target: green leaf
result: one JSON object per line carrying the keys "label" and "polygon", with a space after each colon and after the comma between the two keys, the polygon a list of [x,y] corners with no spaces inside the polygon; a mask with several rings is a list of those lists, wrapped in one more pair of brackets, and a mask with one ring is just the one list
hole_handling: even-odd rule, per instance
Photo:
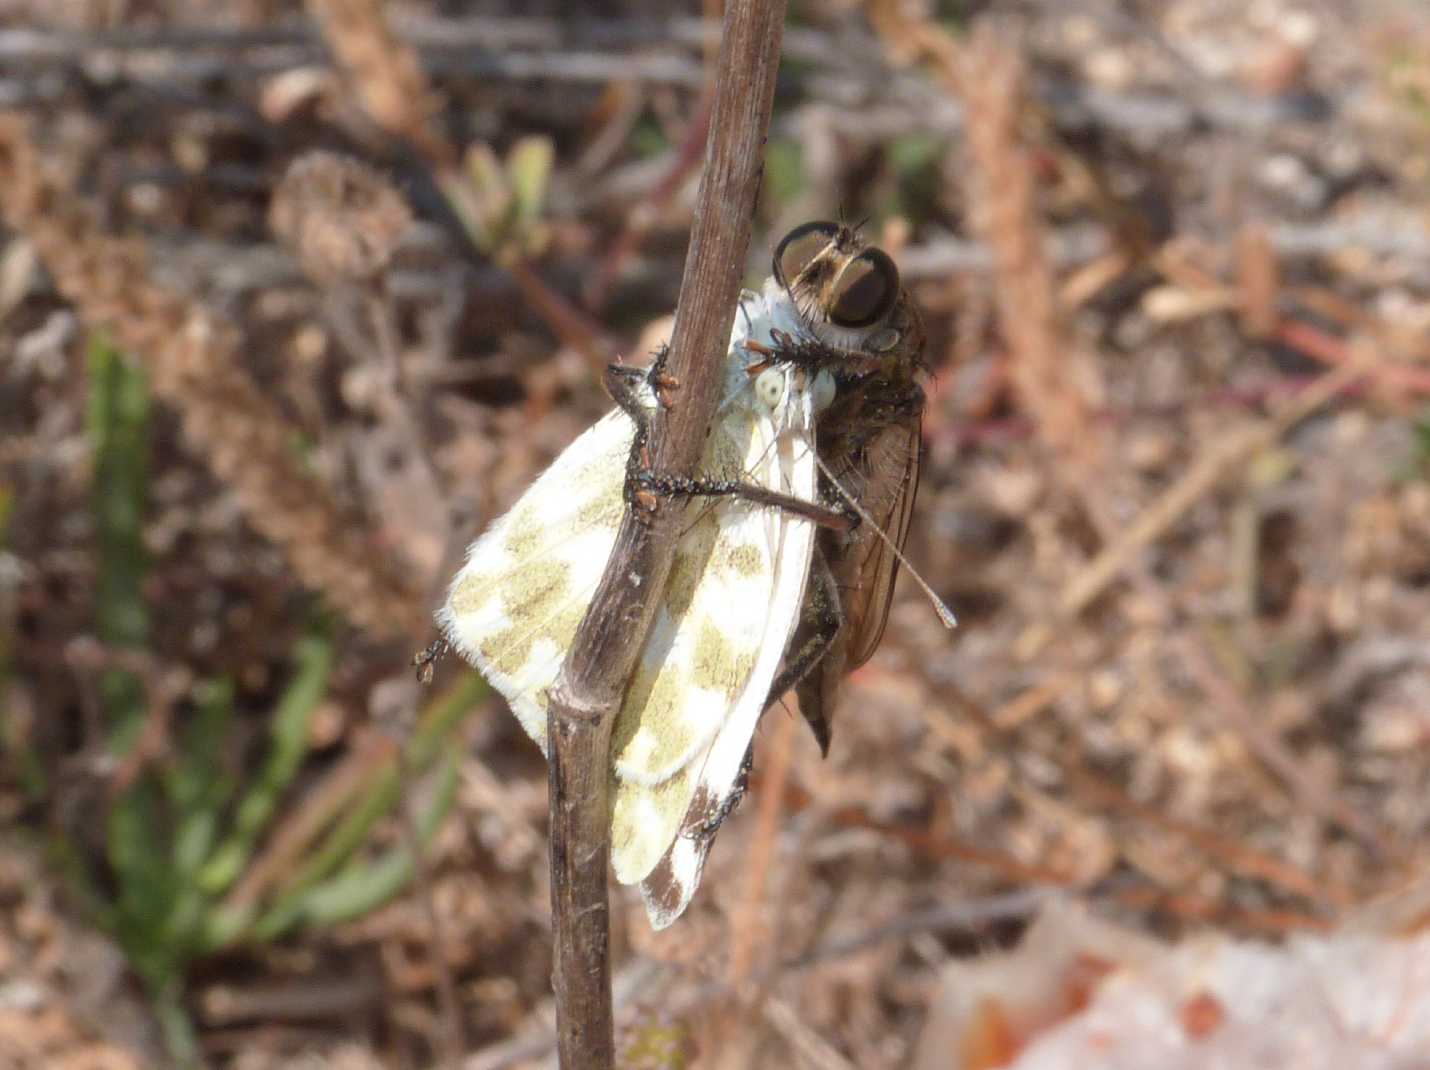
{"label": "green leaf", "polygon": [[806,186],[802,146],[799,142],[788,139],[772,139],[767,146],[765,159],[764,178],[765,192],[774,206],[784,205],[796,198]]}
{"label": "green leaf", "polygon": [[671,149],[671,144],[662,127],[654,117],[644,114],[634,123],[630,135],[632,153],[639,159],[652,159],[660,156]]}
{"label": "green leaf", "polygon": [[172,866],[182,876],[181,903],[176,910],[191,920],[191,929],[199,929],[210,902],[199,880],[199,872],[210,857],[221,830],[224,809],[232,795],[237,780],[225,767],[224,754],[230,743],[234,693],[232,680],[210,681],[196,688],[197,707],[181,735],[179,750],[166,777],[170,803],[178,821],[172,848]]}
{"label": "green leaf", "polygon": [[618,1063],[625,1070],[683,1070],[690,1065],[693,1039],[689,1025],[683,1021],[669,1021],[654,1018],[632,1028],[625,1037]]}
{"label": "green leaf", "polygon": [[332,643],[327,637],[311,636],[301,640],[296,651],[297,669],[273,716],[270,749],[264,766],[239,805],[229,837],[197,875],[198,884],[208,894],[216,894],[227,888],[242,871],[261,832],[275,811],[282,795],[291,782],[307,752],[311,719],[326,692],[334,655]]}
{"label": "green leaf", "polygon": [[[352,863],[374,825],[400,803],[402,778],[395,762],[369,781],[345,817],[334,826],[269,906],[217,909],[206,919],[202,942],[207,950],[276,938],[299,924],[322,924],[334,918],[361,913],[360,905],[384,902],[403,887],[410,874],[410,859],[391,853],[373,866]],[[436,796],[440,804],[430,809],[422,827],[435,828],[455,789],[455,756],[450,753],[450,738],[464,718],[489,689],[478,673],[468,673],[425,707],[404,753],[403,767],[411,776],[426,770],[440,756],[448,761]]]}
{"label": "green leaf", "polygon": [[515,197],[517,223],[524,228],[529,228],[541,220],[554,161],[554,149],[550,139],[541,135],[519,138],[508,151],[507,170],[512,191]]}
{"label": "green leaf", "polygon": [[[385,904],[404,888],[413,875],[413,859],[410,844],[404,843],[387,851],[374,862],[349,866],[336,876],[314,886],[286,903],[280,903],[271,916],[255,924],[255,936],[262,938],[276,936],[293,924],[312,926],[333,925],[356,918]],[[449,754],[443,763],[432,801],[417,821],[419,850],[426,846],[454,800],[459,779],[457,757]]]}
{"label": "green leaf", "polygon": [[[96,630],[101,641],[112,647],[144,648],[149,638],[149,614],[141,592],[147,568],[142,527],[147,497],[148,395],[143,373],[97,335],[91,337],[88,353],[89,388],[88,433],[93,459],[93,496],[99,557],[96,598]],[[142,725],[146,704],[141,681],[131,673],[111,669],[102,674],[99,689],[113,748],[120,754],[128,750]]]}

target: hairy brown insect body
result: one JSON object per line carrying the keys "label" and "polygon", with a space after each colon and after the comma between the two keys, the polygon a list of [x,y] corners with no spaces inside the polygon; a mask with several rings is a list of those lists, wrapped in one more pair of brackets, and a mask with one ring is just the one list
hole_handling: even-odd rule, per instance
{"label": "hairy brown insect body", "polygon": [[864,244],[850,227],[819,221],[795,229],[779,245],[774,256],[775,274],[809,326],[812,339],[795,345],[806,349],[800,358],[833,371],[837,393],[815,425],[822,499],[835,505],[852,498],[868,518],[851,530],[821,529],[801,620],[771,697],[796,686],[801,709],[825,752],[829,746],[831,717],[840,681],[872,656],[885,631],[899,560],[893,549],[905,543],[918,484],[924,392],[917,381],[924,368],[925,333],[922,320],[889,256]]}

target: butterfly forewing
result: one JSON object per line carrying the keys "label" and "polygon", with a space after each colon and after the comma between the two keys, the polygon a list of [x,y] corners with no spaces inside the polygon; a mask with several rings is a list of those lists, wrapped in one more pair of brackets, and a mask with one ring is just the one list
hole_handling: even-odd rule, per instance
{"label": "butterfly forewing", "polygon": [[[733,706],[701,762],[676,836],[641,882],[642,893],[653,927],[662,929],[684,911],[697,887],[716,829],[739,782],[756,725],[768,702],[770,689],[799,615],[813,555],[814,529],[808,521],[777,510],[745,507],[743,525],[756,530],[767,545],[770,589],[764,640],[746,689]],[[811,392],[792,387],[788,401],[775,416],[784,431],[770,438],[770,448],[749,466],[759,484],[806,501],[814,501],[816,486],[813,433],[813,403]],[[705,583],[701,589],[717,599],[728,596],[720,584]],[[734,612],[759,614],[756,604],[731,606]]]}
{"label": "butterfly forewing", "polygon": [[592,574],[591,561],[605,562],[613,546],[625,506],[623,498],[624,469],[635,427],[624,414],[613,411],[577,438],[499,520],[470,547],[465,564],[453,581],[436,619],[447,640],[503,693],[528,734],[546,751],[546,689],[552,684],[600,577]]}
{"label": "butterfly forewing", "polygon": [[[681,830],[729,797],[798,614],[812,554],[813,528],[808,520],[732,498],[672,502],[686,517],[665,592],[613,727],[612,866],[622,883],[642,883],[658,865],[667,876],[657,896],[646,895],[653,925],[661,928],[678,916],[695,890],[707,845],[679,837]],[[437,618],[448,640],[504,694],[528,734],[546,750],[547,696],[611,552],[625,507],[623,488],[635,427],[629,416],[619,410],[602,419],[564,451],[512,508],[473,545]],[[701,459],[700,474],[706,478],[739,479],[808,501],[815,497],[812,419],[805,376],[789,371],[778,407],[757,398],[747,367],[758,359],[743,347],[746,338],[769,344],[772,324],[787,323],[790,312],[773,315],[761,296],[751,296],[731,338],[723,403]],[[654,393],[644,387],[639,398],[648,409],[655,405]]]}
{"label": "butterfly forewing", "polygon": [[[696,520],[680,540],[662,603],[616,724],[612,746],[617,779],[613,815],[613,867],[622,883],[642,882],[670,851],[696,799],[724,798],[733,788],[739,765],[727,772],[723,758],[732,737],[741,737],[739,758],[748,746],[798,612],[812,549],[812,526],[806,521],[737,500],[696,508]],[[808,447],[796,458],[788,436],[778,436],[770,415],[746,404],[731,405],[711,436],[722,457],[707,456],[706,471],[730,471],[731,460],[751,483],[810,499],[814,491],[814,463]],[[679,903],[681,910],[698,882],[699,872],[675,867],[672,877],[687,891]],[[652,923],[659,928],[679,914],[651,908]]]}

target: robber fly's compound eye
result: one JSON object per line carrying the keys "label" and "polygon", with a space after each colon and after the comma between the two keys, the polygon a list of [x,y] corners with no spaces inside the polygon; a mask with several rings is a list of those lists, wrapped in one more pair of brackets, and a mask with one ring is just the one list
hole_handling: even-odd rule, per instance
{"label": "robber fly's compound eye", "polygon": [[839,224],[827,221],[814,221],[800,225],[786,234],[776,247],[773,258],[773,271],[782,288],[788,290],[791,284],[816,256],[823,249],[839,234]]}
{"label": "robber fly's compound eye", "polygon": [[899,274],[891,258],[880,249],[870,248],[849,263],[834,284],[829,315],[832,322],[839,326],[853,328],[867,327],[877,322],[887,315],[894,305],[899,290]]}

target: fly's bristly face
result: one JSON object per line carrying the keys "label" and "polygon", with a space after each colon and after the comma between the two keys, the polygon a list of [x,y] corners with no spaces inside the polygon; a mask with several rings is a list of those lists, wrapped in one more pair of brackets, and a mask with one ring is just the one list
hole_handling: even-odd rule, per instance
{"label": "fly's bristly face", "polygon": [[898,369],[910,373],[923,362],[923,324],[910,298],[902,288],[897,268],[886,252],[863,241],[854,228],[830,221],[811,221],[793,229],[777,244],[773,258],[773,281],[786,292],[814,338],[831,348],[879,357],[887,372]]}

